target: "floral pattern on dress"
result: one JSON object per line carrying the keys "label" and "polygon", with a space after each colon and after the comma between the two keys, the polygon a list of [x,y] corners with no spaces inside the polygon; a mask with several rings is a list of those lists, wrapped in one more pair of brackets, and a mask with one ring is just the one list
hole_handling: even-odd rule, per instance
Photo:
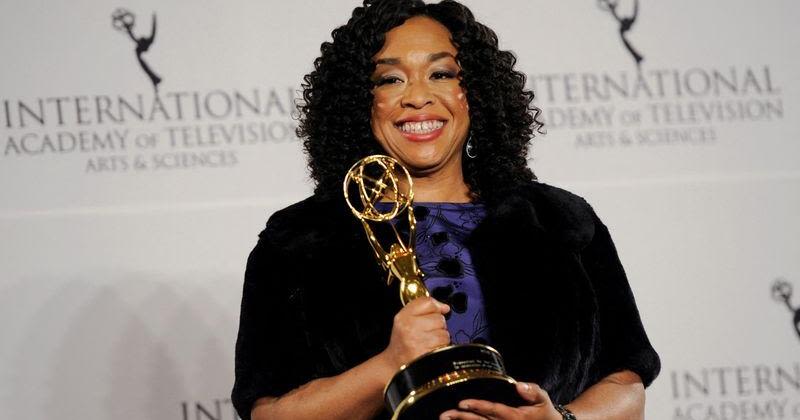
{"label": "floral pattern on dress", "polygon": [[[470,203],[424,203],[413,206],[417,222],[416,241],[416,253],[420,267],[425,275],[424,281],[434,298],[449,305],[452,310],[445,316],[452,344],[481,343],[489,343],[489,325],[484,308],[483,294],[473,266],[469,250],[465,244],[472,231],[485,216],[485,209],[483,205]],[[405,218],[399,218],[395,226],[405,234],[409,230]]]}

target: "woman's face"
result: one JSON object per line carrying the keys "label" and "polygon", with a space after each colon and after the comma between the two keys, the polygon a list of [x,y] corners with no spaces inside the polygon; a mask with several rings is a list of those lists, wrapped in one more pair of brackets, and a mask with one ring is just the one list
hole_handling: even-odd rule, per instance
{"label": "woman's face", "polygon": [[410,19],[387,33],[384,46],[374,57],[376,65],[372,78],[375,84],[371,118],[371,125],[374,136],[387,153],[398,159],[415,175],[427,175],[439,172],[461,171],[462,147],[469,129],[469,116],[466,95],[459,82],[460,67],[455,58],[457,51],[451,41],[451,35],[447,28],[431,18],[419,16]]}

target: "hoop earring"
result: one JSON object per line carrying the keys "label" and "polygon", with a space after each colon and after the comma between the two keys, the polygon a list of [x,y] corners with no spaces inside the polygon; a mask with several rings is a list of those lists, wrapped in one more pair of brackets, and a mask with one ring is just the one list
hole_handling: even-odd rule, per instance
{"label": "hoop earring", "polygon": [[473,139],[470,134],[465,144],[465,153],[469,159],[475,159],[477,156],[476,148],[473,142]]}

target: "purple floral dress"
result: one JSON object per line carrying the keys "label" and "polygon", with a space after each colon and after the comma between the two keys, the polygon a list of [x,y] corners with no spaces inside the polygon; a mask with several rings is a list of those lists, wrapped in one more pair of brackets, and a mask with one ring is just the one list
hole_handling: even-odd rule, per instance
{"label": "purple floral dress", "polygon": [[[485,216],[485,209],[482,204],[468,203],[418,203],[413,206],[417,222],[416,245],[416,252],[421,269],[425,275],[424,282],[434,298],[449,305],[452,310],[446,315],[448,330],[453,344],[479,343],[489,344],[489,325],[484,308],[483,294],[473,266],[470,253],[465,243],[472,231]],[[403,218],[397,218],[401,221],[396,224],[398,230],[407,232],[408,227]]]}

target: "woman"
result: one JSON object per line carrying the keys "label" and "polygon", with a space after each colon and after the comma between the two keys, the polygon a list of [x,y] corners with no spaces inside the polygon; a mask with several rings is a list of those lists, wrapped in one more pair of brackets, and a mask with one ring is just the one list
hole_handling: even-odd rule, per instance
{"label": "woman", "polygon": [[[514,55],[499,50],[495,33],[475,20],[470,10],[452,0],[430,5],[414,0],[364,1],[347,24],[333,31],[333,42],[323,44],[313,72],[305,77],[299,134],[303,138],[316,188],[313,196],[272,215],[248,261],[236,355],[236,379],[232,399],[242,419],[324,418],[343,419],[385,417],[381,390],[400,366],[420,355],[451,342],[486,341],[503,354],[509,374],[519,380],[518,392],[530,404],[511,408],[491,401],[464,400],[457,409],[434,415],[452,419],[642,419],[645,387],[659,372],[659,360],[644,332],[631,291],[607,230],[584,200],[563,190],[537,183],[526,162],[527,144],[538,127],[524,75],[514,70]],[[359,224],[350,214],[341,195],[341,182],[348,168],[361,157],[380,152],[400,159],[413,175],[417,216],[423,228],[418,233],[420,263],[435,298],[418,299],[401,308],[396,290],[386,286]]]}

